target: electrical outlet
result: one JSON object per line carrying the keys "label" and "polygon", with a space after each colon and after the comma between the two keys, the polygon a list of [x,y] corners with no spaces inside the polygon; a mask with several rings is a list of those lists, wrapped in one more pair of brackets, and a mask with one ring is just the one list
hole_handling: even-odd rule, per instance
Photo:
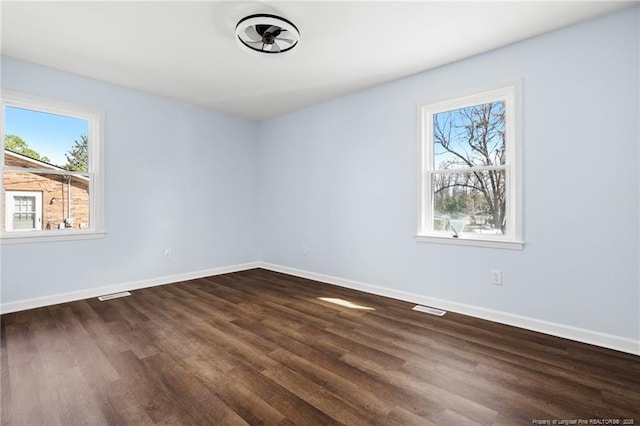
{"label": "electrical outlet", "polygon": [[492,269],[490,275],[490,283],[493,285],[501,285],[503,284],[502,279],[502,271],[498,269]]}
{"label": "electrical outlet", "polygon": [[166,249],[164,252],[164,259],[166,259],[167,260],[172,258],[172,254],[171,249]]}
{"label": "electrical outlet", "polygon": [[308,250],[306,245],[301,245],[301,253],[302,255],[306,255],[308,254]]}

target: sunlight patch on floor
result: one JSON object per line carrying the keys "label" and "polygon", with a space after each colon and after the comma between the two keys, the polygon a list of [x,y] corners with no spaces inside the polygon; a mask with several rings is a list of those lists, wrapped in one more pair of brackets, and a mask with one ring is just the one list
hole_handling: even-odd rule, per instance
{"label": "sunlight patch on floor", "polygon": [[349,301],[342,299],[338,298],[320,297],[317,299],[321,300],[341,306],[346,307],[351,309],[366,310],[374,310],[376,309],[370,307],[359,305]]}

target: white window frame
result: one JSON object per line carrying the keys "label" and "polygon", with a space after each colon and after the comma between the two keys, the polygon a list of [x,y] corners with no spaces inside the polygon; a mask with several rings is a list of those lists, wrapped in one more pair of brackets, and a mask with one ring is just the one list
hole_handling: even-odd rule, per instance
{"label": "white window frame", "polygon": [[[38,191],[21,191],[7,190],[5,198],[6,213],[5,218],[5,227],[8,231],[15,232],[32,232],[37,229],[42,229],[42,192]],[[14,230],[13,227],[13,216],[15,212],[15,197],[34,197],[35,199],[34,205],[35,211],[35,221],[39,226],[39,228]]]}
{"label": "white window frame", "polygon": [[[418,222],[416,240],[422,242],[510,249],[522,249],[524,245],[522,231],[522,136],[521,123],[522,103],[521,98],[522,86],[520,81],[515,81],[468,94],[463,96],[436,102],[418,104]],[[433,118],[435,114],[490,102],[505,101],[505,140],[506,162],[504,169],[506,174],[506,199],[507,227],[504,235],[462,233],[455,237],[450,231],[438,231],[433,229],[433,203],[432,174],[439,170],[434,164]]]}
{"label": "white window frame", "polygon": [[[42,230],[34,230],[27,232],[19,232],[4,230],[0,233],[0,243],[4,244],[101,238],[106,235],[105,226],[105,207],[104,203],[105,191],[105,161],[104,157],[105,133],[105,113],[103,109],[60,101],[7,90],[2,90],[0,117],[2,129],[1,136],[3,142],[5,135],[5,107],[13,107],[77,118],[86,120],[88,124],[88,145],[89,169],[87,173],[74,172],[74,175],[80,175],[89,178],[89,210],[90,226],[84,229]],[[46,169],[11,167],[5,166],[4,148],[0,150],[0,185],[4,188],[3,178],[5,171],[26,171],[45,174],[70,174],[68,172]],[[8,210],[3,199],[2,211]]]}

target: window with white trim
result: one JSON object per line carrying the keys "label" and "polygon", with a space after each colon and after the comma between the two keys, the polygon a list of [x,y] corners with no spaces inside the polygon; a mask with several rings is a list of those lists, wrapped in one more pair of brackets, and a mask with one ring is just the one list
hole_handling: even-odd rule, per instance
{"label": "window with white trim", "polygon": [[467,96],[419,106],[419,124],[418,241],[505,248],[522,248],[521,167],[521,149],[519,117],[520,113],[520,85],[515,83],[504,87],[472,94]]}
{"label": "window with white trim", "polygon": [[2,199],[2,230],[0,238],[3,243],[94,238],[104,235],[104,110],[2,90],[2,136],[4,148],[0,157],[2,170],[1,178],[4,195]]}

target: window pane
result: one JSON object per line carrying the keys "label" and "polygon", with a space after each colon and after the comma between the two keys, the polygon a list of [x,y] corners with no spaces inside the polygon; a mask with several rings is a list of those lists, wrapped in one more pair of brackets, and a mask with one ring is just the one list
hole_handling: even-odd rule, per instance
{"label": "window pane", "polygon": [[454,233],[505,234],[506,226],[505,169],[500,170],[493,170],[473,171],[461,173],[436,173],[432,174],[433,202],[434,207],[433,216],[433,229],[437,231],[450,231]]}
{"label": "window pane", "polygon": [[[4,213],[12,216],[14,225],[7,230],[7,222],[4,216],[2,222],[4,231],[24,229],[50,230],[61,229],[84,229],[90,227],[89,206],[89,178],[76,174],[64,175],[15,171],[3,171],[4,197],[7,201]],[[25,193],[38,195],[21,195]]]}
{"label": "window pane", "polygon": [[24,212],[19,214],[13,214],[13,230],[35,229],[36,225],[36,217],[35,213],[25,214]]}
{"label": "window pane", "polygon": [[502,165],[506,164],[505,151],[505,106],[503,100],[490,103],[477,105],[455,110],[437,113],[433,115],[434,161],[433,167],[437,169],[451,169],[497,165]]}
{"label": "window pane", "polygon": [[19,213],[31,213],[35,212],[35,197],[31,196],[14,196],[15,204],[14,212]]}
{"label": "window pane", "polygon": [[4,143],[5,153],[14,154],[5,156],[5,166],[39,168],[48,164],[67,170],[88,172],[88,120],[13,107],[5,107],[5,136]]}

